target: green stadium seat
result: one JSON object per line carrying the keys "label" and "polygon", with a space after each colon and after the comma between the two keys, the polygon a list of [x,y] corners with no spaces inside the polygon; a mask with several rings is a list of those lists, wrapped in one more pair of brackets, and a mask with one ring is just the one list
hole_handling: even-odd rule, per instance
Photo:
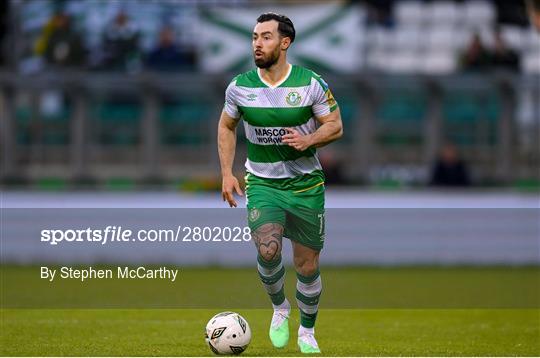
{"label": "green stadium seat", "polygon": [[418,91],[388,90],[382,97],[376,112],[376,118],[379,135],[376,137],[379,143],[387,145],[417,145],[422,143],[423,129],[423,122],[426,116],[427,106],[427,99],[425,94]]}
{"label": "green stadium seat", "polygon": [[[445,127],[446,139],[461,145],[476,145],[481,140],[488,140],[483,144],[494,144],[496,140],[497,127],[497,123],[501,113],[500,97],[494,92],[462,91],[454,91],[446,94],[443,103],[443,124]],[[477,130],[474,130],[480,126],[483,126],[484,135],[483,139],[477,138]]]}
{"label": "green stadium seat", "polygon": [[118,145],[130,145],[137,144],[140,140],[140,123],[143,111],[141,103],[135,102],[101,102],[96,105],[92,117],[97,120],[99,131],[97,135],[99,142],[103,144]]}
{"label": "green stadium seat", "polygon": [[189,101],[184,100],[182,101],[175,101],[163,104],[159,115],[160,127],[160,134],[161,142],[168,145],[191,144],[207,143],[211,137],[206,130],[208,126],[208,121],[212,115],[211,109],[206,103],[199,100]]}
{"label": "green stadium seat", "polygon": [[422,122],[424,119],[426,114],[427,100],[424,94],[417,92],[391,91],[389,93],[383,94],[383,97],[377,112],[377,116],[378,120],[386,122],[401,122],[405,121],[410,122]]}
{"label": "green stadium seat", "polygon": [[67,145],[69,141],[70,130],[69,125],[69,121],[71,114],[71,110],[70,106],[65,106],[59,113],[52,115],[42,115],[39,119],[40,133],[38,138],[34,132],[32,120],[32,112],[30,107],[20,107],[15,109],[15,123],[17,143],[20,145],[31,145],[40,143],[46,145]]}

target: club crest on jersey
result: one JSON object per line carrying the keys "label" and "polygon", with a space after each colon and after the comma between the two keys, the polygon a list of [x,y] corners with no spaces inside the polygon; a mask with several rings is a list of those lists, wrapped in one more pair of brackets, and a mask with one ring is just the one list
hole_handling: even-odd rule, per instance
{"label": "club crest on jersey", "polygon": [[251,221],[255,221],[260,217],[260,213],[258,209],[254,208],[249,211],[249,220]]}
{"label": "club crest on jersey", "polygon": [[291,106],[296,106],[300,104],[302,98],[299,94],[298,92],[294,91],[291,92],[290,91],[286,98],[286,102]]}

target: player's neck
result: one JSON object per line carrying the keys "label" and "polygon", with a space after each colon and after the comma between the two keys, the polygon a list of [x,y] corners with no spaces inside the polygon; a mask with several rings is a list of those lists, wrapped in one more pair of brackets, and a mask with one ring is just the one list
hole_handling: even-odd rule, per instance
{"label": "player's neck", "polygon": [[259,69],[259,74],[264,80],[266,82],[272,85],[274,85],[279,82],[283,81],[288,74],[291,66],[286,60],[282,60],[284,61],[279,61],[270,67],[265,69]]}

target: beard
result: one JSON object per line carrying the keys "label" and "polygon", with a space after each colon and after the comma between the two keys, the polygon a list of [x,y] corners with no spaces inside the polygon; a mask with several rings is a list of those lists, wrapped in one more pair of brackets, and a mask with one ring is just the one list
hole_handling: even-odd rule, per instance
{"label": "beard", "polygon": [[280,55],[280,51],[279,46],[275,46],[277,47],[269,54],[267,56],[263,54],[264,55],[260,58],[255,58],[255,53],[253,54],[255,63],[258,68],[265,69],[269,68],[275,64],[279,59]]}

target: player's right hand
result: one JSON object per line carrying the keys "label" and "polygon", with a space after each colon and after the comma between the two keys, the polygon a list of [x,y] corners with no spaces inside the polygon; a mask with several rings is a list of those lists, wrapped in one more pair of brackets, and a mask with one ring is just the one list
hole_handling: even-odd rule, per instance
{"label": "player's right hand", "polygon": [[231,175],[223,177],[222,186],[222,195],[223,201],[227,201],[231,207],[237,207],[237,203],[234,198],[233,191],[235,191],[239,196],[243,196],[243,193],[241,189],[238,181],[236,177]]}

